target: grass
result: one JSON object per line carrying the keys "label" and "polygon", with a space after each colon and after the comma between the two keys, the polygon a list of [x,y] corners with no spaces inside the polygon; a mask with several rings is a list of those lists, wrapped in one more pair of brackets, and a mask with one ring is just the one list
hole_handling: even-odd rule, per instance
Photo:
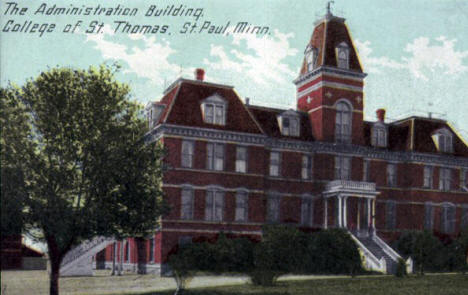
{"label": "grass", "polygon": [[[354,278],[343,276],[290,276],[281,278],[276,287],[264,287],[250,285],[245,277],[199,276],[192,280],[185,295],[238,295],[247,294],[251,295],[260,294],[272,295],[333,294],[341,295],[368,294],[376,295],[383,294],[393,294],[430,295],[441,294],[445,295],[458,294],[468,294],[468,275],[452,274],[430,274],[422,277],[412,276],[408,278],[400,279],[390,276],[362,276]],[[163,278],[152,275],[145,275],[127,274],[123,276],[111,276],[105,271],[99,271],[95,277],[72,277],[60,279],[60,295],[100,295],[107,294],[172,295],[175,285],[173,278]],[[46,271],[1,271],[1,277],[2,295],[37,295],[48,294],[48,275]]]}
{"label": "grass", "polygon": [[[247,294],[252,295],[256,294],[269,295],[304,295],[315,294],[319,295],[328,294],[340,295],[367,294],[378,295],[382,294],[415,295],[432,295],[441,294],[445,295],[468,294],[468,275],[452,274],[453,275],[446,274],[442,275],[437,275],[413,276],[401,279],[390,276],[380,276],[360,278],[346,278],[311,280],[291,280],[278,282],[276,286],[272,287],[261,287],[248,284],[232,286],[187,289],[183,295],[240,295]],[[173,294],[173,290],[161,292],[143,293],[140,295],[166,295]]]}

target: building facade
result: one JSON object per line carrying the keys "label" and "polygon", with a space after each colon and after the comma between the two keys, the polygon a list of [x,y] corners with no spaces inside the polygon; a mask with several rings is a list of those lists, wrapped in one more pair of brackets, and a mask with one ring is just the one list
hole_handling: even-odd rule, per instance
{"label": "building facade", "polygon": [[[233,236],[246,236],[260,241],[262,225],[269,223],[290,224],[306,231],[335,227],[346,228],[358,244],[365,257],[369,268],[390,272],[392,264],[399,256],[385,243],[396,239],[403,230],[428,230],[440,237],[454,237],[464,228],[468,228],[468,145],[445,120],[412,116],[392,123],[385,120],[385,109],[377,110],[377,122],[365,121],[363,117],[365,75],[344,19],[328,13],[324,18],[316,22],[311,39],[306,46],[299,76],[296,80],[297,109],[279,109],[250,105],[248,99],[242,100],[233,87],[204,81],[204,70],[198,69],[194,80],[180,78],[167,88],[160,100],[147,106],[149,128],[148,141],[163,144],[167,151],[166,164],[168,169],[164,176],[163,189],[171,210],[161,221],[156,233],[146,244],[147,271],[164,272],[168,257],[181,244],[196,241],[215,239],[220,232]],[[124,268],[135,269],[138,258],[134,239],[111,244],[95,257],[108,266],[123,246]]]}

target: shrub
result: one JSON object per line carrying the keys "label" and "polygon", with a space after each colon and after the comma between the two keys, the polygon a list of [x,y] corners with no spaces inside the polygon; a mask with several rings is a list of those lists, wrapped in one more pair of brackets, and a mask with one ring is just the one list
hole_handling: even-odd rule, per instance
{"label": "shrub", "polygon": [[397,277],[404,277],[408,275],[407,273],[406,264],[405,259],[404,261],[401,257],[398,261],[396,270],[395,275]]}

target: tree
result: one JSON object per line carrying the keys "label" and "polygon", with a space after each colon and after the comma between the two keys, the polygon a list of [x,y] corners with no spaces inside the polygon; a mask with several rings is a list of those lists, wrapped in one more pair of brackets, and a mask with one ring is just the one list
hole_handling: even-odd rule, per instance
{"label": "tree", "polygon": [[144,237],[156,229],[159,216],[168,210],[162,199],[161,183],[162,173],[162,149],[159,145],[145,143],[144,137],[146,128],[138,105],[129,101],[129,87],[115,81],[113,68],[102,66],[85,70],[76,70],[68,68],[54,68],[40,74],[36,79],[30,80],[21,88],[2,90],[2,99],[13,105],[25,105],[16,109],[31,126],[27,132],[19,133],[13,129],[2,132],[2,140],[17,136],[26,142],[25,149],[11,150],[9,156],[23,163],[21,170],[25,195],[23,209],[25,226],[39,229],[42,235],[36,238],[46,241],[51,265],[50,294],[58,294],[59,268],[64,255],[74,246],[97,235],[112,236],[119,239],[132,235]]}

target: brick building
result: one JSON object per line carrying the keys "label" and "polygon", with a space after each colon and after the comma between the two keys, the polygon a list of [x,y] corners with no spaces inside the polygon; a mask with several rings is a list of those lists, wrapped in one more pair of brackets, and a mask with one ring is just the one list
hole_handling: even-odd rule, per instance
{"label": "brick building", "polygon": [[[468,226],[468,147],[447,122],[439,119],[414,116],[391,122],[385,120],[385,109],[377,110],[378,121],[372,122],[363,120],[364,92],[364,73],[344,19],[329,13],[316,23],[311,39],[306,46],[298,78],[294,82],[297,88],[297,108],[288,110],[250,105],[248,99],[242,100],[232,86],[204,82],[204,70],[198,69],[194,80],[180,78],[167,88],[160,100],[147,105],[149,126],[148,139],[152,142],[162,143],[168,152],[166,162],[170,169],[165,173],[163,187],[166,198],[172,209],[168,215],[163,217],[155,235],[147,241],[147,270],[164,271],[168,256],[179,244],[201,239],[214,239],[221,232],[236,236],[246,236],[260,240],[262,224],[271,223],[292,224],[306,231],[334,227],[347,228],[358,244],[369,268],[391,273],[398,256],[386,243],[396,238],[405,229],[426,229],[441,237],[453,237]],[[110,262],[120,247],[124,247],[124,268],[136,269],[137,251],[133,238],[113,247],[109,246],[97,256],[97,260]]]}

